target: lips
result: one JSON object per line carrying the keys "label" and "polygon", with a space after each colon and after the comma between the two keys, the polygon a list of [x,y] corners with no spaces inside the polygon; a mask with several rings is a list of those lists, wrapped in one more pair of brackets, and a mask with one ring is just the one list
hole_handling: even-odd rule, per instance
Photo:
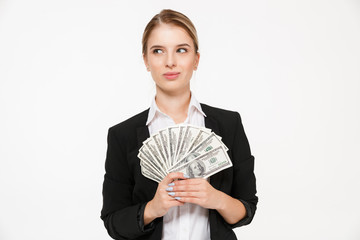
{"label": "lips", "polygon": [[162,75],[164,76],[164,77],[168,79],[176,79],[180,74],[180,72],[168,72]]}

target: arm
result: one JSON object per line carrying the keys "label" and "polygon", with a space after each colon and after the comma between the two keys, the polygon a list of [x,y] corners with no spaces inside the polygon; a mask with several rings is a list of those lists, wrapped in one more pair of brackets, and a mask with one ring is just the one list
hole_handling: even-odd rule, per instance
{"label": "arm", "polygon": [[145,230],[139,227],[139,212],[143,211],[144,203],[133,203],[132,196],[134,185],[133,174],[128,167],[126,150],[125,149],[125,143],[119,140],[115,129],[110,128],[108,134],[108,145],[105,166],[106,174],[105,172],[103,187],[103,207],[101,213],[101,217],[110,236],[115,239],[129,239],[138,237],[153,229],[149,229]]}
{"label": "arm", "polygon": [[158,185],[155,195],[150,201],[134,202],[133,198],[134,186],[134,172],[131,172],[127,161],[131,161],[127,155],[125,140],[121,140],[115,130],[111,128],[108,134],[108,147],[105,167],[106,171],[103,187],[103,208],[101,214],[105,226],[110,236],[115,239],[131,239],[139,237],[154,230],[156,226],[156,219],[162,217],[171,207],[183,205],[183,203],[177,201],[168,195],[166,189],[171,182],[175,179],[184,179],[183,173],[173,173],[169,174]]}
{"label": "arm", "polygon": [[236,113],[236,129],[232,147],[233,171],[233,182],[230,195],[235,198],[242,202],[245,208],[247,213],[245,218],[240,221],[231,227],[237,227],[249,224],[252,220],[255,214],[258,200],[256,188],[256,180],[254,172],[254,157],[252,156],[248,140],[245,133],[239,113]]}
{"label": "arm", "polygon": [[246,217],[247,213],[246,209],[243,203],[240,201],[220,191],[219,192],[219,204],[217,208],[216,209],[228,224],[235,224]]}

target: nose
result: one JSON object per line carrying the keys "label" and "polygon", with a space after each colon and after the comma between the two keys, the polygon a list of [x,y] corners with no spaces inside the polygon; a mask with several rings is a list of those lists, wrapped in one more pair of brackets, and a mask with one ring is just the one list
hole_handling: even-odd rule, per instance
{"label": "nose", "polygon": [[174,54],[170,53],[168,53],[166,57],[166,67],[171,68],[172,68],[176,66],[176,58]]}

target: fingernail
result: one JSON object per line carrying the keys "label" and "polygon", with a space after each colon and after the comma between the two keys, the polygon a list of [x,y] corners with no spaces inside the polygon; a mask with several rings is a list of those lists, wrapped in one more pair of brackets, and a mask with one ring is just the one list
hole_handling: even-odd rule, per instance
{"label": "fingernail", "polygon": [[169,192],[168,195],[173,196],[176,194],[173,192]]}
{"label": "fingernail", "polygon": [[179,200],[182,198],[180,197],[176,197],[173,199]]}
{"label": "fingernail", "polygon": [[176,184],[173,182],[169,184],[167,185],[169,186],[174,186]]}
{"label": "fingernail", "polygon": [[184,178],[190,178],[190,176],[186,174],[183,174]]}
{"label": "fingernail", "polygon": [[165,189],[167,190],[165,191],[173,191],[173,187],[169,187]]}

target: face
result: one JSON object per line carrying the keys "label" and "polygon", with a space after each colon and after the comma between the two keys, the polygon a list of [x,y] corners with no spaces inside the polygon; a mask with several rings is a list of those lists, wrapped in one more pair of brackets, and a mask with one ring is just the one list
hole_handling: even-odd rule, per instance
{"label": "face", "polygon": [[151,73],[152,77],[156,84],[156,90],[168,94],[174,94],[185,91],[190,91],[190,80],[194,70],[196,70],[199,60],[199,54],[195,52],[193,41],[186,31],[183,29],[174,25],[168,24],[161,24],[152,30],[148,40],[146,56],[145,54],[144,61],[147,68]]}
{"label": "face", "polygon": [[190,166],[189,166],[192,170],[193,175],[196,176],[200,176],[202,173],[202,169],[201,165],[197,162],[193,162],[195,163],[190,164]]}

